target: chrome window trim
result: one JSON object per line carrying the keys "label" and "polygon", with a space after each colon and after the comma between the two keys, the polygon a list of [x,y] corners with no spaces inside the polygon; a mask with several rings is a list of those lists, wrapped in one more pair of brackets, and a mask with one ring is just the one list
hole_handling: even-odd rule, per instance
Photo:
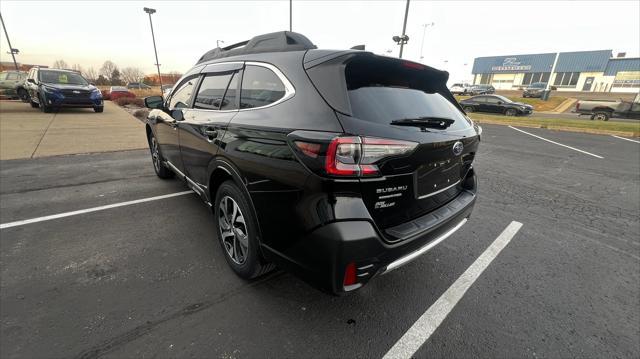
{"label": "chrome window trim", "polygon": [[[253,110],[262,109],[274,106],[287,100],[291,98],[295,95],[295,88],[284,74],[275,66],[271,64],[263,62],[259,62],[247,61],[245,64],[245,71],[247,65],[258,66],[266,68],[270,70],[276,74],[276,75],[284,85],[285,89],[285,93],[283,97],[274,102],[264,106],[257,107],[246,109],[240,109],[237,111],[249,111]],[[242,83],[241,86],[241,92],[240,96],[242,96]],[[244,71],[243,73],[243,80],[244,78]]]}

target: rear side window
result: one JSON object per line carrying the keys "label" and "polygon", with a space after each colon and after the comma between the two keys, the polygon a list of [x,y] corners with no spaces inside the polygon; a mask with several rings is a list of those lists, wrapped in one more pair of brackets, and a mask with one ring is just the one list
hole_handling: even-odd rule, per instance
{"label": "rear side window", "polygon": [[203,80],[194,103],[194,108],[203,109],[219,110],[223,101],[224,95],[231,78],[232,74],[229,73],[225,74],[217,74],[207,75]]}
{"label": "rear side window", "polygon": [[279,100],[285,96],[285,86],[275,73],[269,69],[261,66],[256,66],[250,65],[245,68],[243,76],[240,103],[240,108],[245,109],[265,106],[273,103]]}
{"label": "rear side window", "polygon": [[198,78],[194,77],[182,83],[178,89],[174,92],[171,98],[169,105],[169,109],[180,108],[185,108],[189,106],[189,101],[191,97]]}

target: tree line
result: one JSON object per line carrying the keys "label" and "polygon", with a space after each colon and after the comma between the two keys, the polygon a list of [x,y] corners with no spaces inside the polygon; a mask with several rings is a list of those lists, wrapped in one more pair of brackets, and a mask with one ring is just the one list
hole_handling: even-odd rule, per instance
{"label": "tree line", "polygon": [[[102,86],[107,85],[117,86],[126,84],[132,82],[142,82],[148,85],[158,85],[157,76],[146,76],[140,68],[136,67],[126,67],[121,69],[113,62],[109,60],[105,61],[101,67],[97,70],[93,67],[84,68],[79,64],[70,65],[60,58],[53,63],[52,68],[65,69],[70,69],[80,73],[88,80],[96,85]],[[173,71],[168,74],[163,76],[163,80],[170,80],[171,84],[175,83],[182,75],[175,71]]]}

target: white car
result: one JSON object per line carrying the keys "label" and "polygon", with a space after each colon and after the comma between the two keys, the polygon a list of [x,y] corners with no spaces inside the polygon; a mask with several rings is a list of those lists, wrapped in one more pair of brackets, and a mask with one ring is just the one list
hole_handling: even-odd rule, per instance
{"label": "white car", "polygon": [[462,95],[470,94],[471,92],[471,85],[467,83],[454,83],[450,89],[450,92],[455,95],[455,94]]}

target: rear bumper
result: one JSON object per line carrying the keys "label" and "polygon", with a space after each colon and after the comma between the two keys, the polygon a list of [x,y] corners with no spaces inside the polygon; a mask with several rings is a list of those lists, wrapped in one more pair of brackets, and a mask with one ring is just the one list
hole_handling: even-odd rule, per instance
{"label": "rear bumper", "polygon": [[[270,247],[264,250],[285,260],[285,267],[311,284],[325,291],[337,294],[353,291],[368,283],[371,279],[403,266],[427,252],[450,236],[463,226],[472,213],[476,198],[475,192],[464,190],[455,200],[435,211],[409,222],[414,229],[409,229],[403,234],[407,237],[400,242],[390,243],[383,240],[382,236],[371,222],[363,220],[344,221],[330,223],[316,229],[305,237],[296,248],[292,248],[290,254],[274,253]],[[344,287],[345,270],[352,262],[355,266],[357,282]],[[397,232],[403,229],[394,227]]]}

